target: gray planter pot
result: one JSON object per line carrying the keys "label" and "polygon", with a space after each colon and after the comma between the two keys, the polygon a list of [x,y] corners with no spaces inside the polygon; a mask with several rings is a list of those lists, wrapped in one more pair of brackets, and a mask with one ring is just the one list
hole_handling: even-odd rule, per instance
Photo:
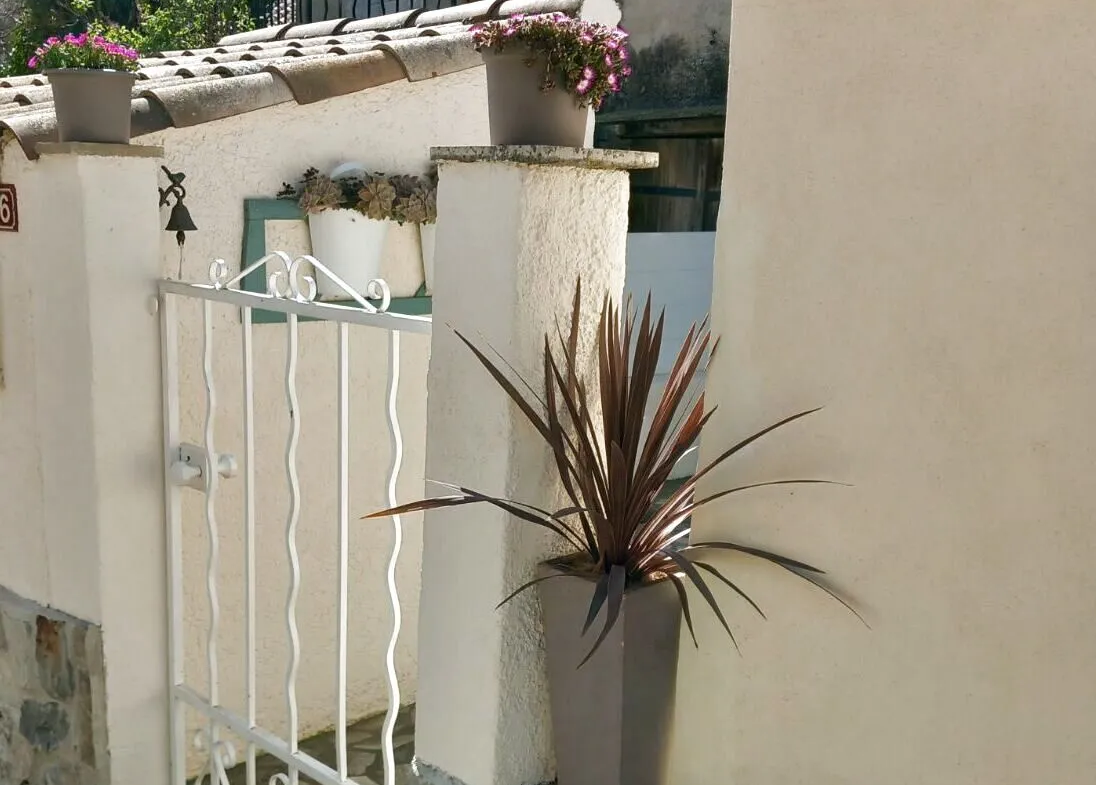
{"label": "gray planter pot", "polygon": [[[674,587],[667,581],[627,592],[620,620],[592,658],[578,669],[604,624],[604,609],[584,637],[581,633],[594,589],[594,581],[573,577],[560,577],[538,584],[543,611],[552,717],[559,785],[664,785],[673,717],[681,617],[681,609]],[[550,575],[556,568],[542,564],[539,575]]]}
{"label": "gray planter pot", "polygon": [[131,93],[136,75],[130,72],[107,70],[79,69],[54,69],[45,71],[53,93],[59,142],[87,142],[128,144],[130,139]]}
{"label": "gray planter pot", "polygon": [[571,94],[559,87],[546,92],[541,90],[544,68],[541,62],[531,67],[524,63],[530,56],[527,51],[518,49],[502,53],[488,52],[484,54],[488,89],[490,136],[492,145],[545,145],[569,147],[584,147],[590,108],[579,107]]}

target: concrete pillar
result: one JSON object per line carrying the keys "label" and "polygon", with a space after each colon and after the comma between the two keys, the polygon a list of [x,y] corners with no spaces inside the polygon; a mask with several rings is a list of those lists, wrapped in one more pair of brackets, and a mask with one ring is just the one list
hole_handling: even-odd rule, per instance
{"label": "concrete pillar", "polygon": [[[584,352],[591,352],[601,298],[607,293],[619,298],[624,284],[629,168],[650,168],[658,163],[654,154],[617,151],[514,147],[434,149],[440,170],[439,216],[433,332],[428,387],[427,477],[550,507],[561,496],[550,456],[533,429],[449,328],[456,328],[482,346],[490,344],[537,386],[544,334],[567,322],[576,280],[581,275],[587,308],[582,326]],[[551,781],[554,770],[546,681],[539,628],[539,609],[532,593],[496,611],[495,604],[532,575],[537,562],[555,553],[558,543],[496,509],[479,505],[427,513],[425,523],[419,638],[419,673],[416,747],[421,772],[442,782],[472,785],[513,785]]]}
{"label": "concrete pillar", "polygon": [[121,145],[47,144],[40,146],[41,159],[27,171],[21,195],[21,234],[34,250],[32,278],[36,388],[51,605],[101,626],[106,673],[107,724],[112,783],[155,785],[168,782],[167,642],[159,334],[155,297],[160,261],[160,219],[157,203],[157,172],[162,152],[159,148]]}

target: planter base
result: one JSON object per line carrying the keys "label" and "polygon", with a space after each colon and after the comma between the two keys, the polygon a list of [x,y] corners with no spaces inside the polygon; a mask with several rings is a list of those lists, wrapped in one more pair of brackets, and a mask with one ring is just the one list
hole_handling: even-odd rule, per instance
{"label": "planter base", "polygon": [[81,69],[52,69],[45,72],[51,86],[55,105],[58,138],[60,142],[81,142],[129,144],[131,130],[131,91],[136,78],[136,74],[120,71]]}
{"label": "planter base", "polygon": [[573,96],[560,87],[547,91],[541,91],[544,69],[540,61],[531,67],[526,65],[529,54],[521,51],[509,51],[502,53],[485,53],[491,144],[496,145],[547,145],[567,147],[585,147],[587,124],[591,109],[578,106]]}
{"label": "planter base", "polygon": [[[681,617],[679,601],[673,586],[666,581],[627,592],[620,619],[593,657],[580,668],[576,668],[594,644],[606,617],[604,608],[585,636],[581,634],[595,583],[581,578],[563,577],[542,582],[538,587],[543,609],[549,683],[559,785],[665,785],[673,715]],[[547,575],[557,571],[543,564],[537,574]]]}

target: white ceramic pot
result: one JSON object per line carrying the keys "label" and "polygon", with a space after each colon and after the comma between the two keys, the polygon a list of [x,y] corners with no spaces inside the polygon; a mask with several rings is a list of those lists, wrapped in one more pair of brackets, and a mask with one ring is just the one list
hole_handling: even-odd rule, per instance
{"label": "white ceramic pot", "polygon": [[436,245],[436,222],[427,224],[419,224],[419,230],[426,294],[432,294],[433,290],[435,249]]}
{"label": "white ceramic pot", "polygon": [[[359,294],[365,295],[369,282],[379,277],[384,247],[390,221],[371,219],[353,210],[339,209],[311,214],[308,219],[313,256]],[[321,272],[317,271],[317,291],[321,299],[350,299],[348,294],[337,284]]]}

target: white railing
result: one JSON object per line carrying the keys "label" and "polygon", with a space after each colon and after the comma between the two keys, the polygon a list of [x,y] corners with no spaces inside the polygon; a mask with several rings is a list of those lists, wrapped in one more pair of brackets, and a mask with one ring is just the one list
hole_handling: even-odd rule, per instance
{"label": "white railing", "polygon": [[[430,333],[431,318],[386,313],[391,297],[384,281],[371,281],[367,299],[310,256],[294,258],[276,251],[231,277],[223,259],[210,264],[208,284],[190,284],[165,279],[159,283],[162,339],[163,395],[169,566],[170,670],[172,693],[172,785],[185,785],[187,770],[185,708],[196,710],[207,725],[195,741],[209,755],[198,781],[210,785],[228,785],[226,770],[238,762],[233,743],[221,736],[224,730],[245,742],[246,785],[256,785],[256,754],[261,751],[277,757],[287,766],[266,785],[296,785],[301,774],[323,785],[350,784],[347,773],[347,636],[349,531],[350,325],[361,325],[388,331],[387,421],[391,438],[392,460],[387,480],[387,501],[394,507],[404,448],[397,413],[401,332]],[[300,641],[297,625],[297,602],[302,578],[296,539],[301,506],[297,451],[301,426],[297,388],[298,320],[303,317],[337,324],[338,473],[334,480],[338,496],[337,644],[336,756],[335,769],[300,750],[297,695]],[[284,687],[288,730],[284,738],[259,726],[256,720],[256,511],[254,377],[252,318],[254,308],[286,314],[287,355],[284,378],[286,411],[290,425],[284,460],[289,499],[285,523],[285,546],[289,569],[289,591],[284,612],[289,654]],[[219,526],[216,503],[219,479],[236,475],[235,458],[216,452],[217,379],[214,374],[214,307],[217,303],[240,308],[243,386],[245,575],[246,716],[235,713],[221,704],[217,640],[222,611],[218,594]],[[184,667],[183,547],[180,494],[185,486],[205,493],[204,515],[209,543],[205,570],[209,623],[205,642],[208,689],[205,695],[186,682]],[[206,398],[202,447],[180,443],[179,361],[177,301],[180,297],[201,301],[203,325],[202,367]],[[394,663],[402,619],[395,575],[403,536],[400,517],[391,518],[394,538],[385,576],[393,621],[384,662],[390,698],[381,740],[386,785],[394,785],[393,732],[401,698]],[[353,306],[316,302],[316,275],[326,275],[343,290]],[[268,270],[266,294],[240,290],[244,277],[259,269]]]}

